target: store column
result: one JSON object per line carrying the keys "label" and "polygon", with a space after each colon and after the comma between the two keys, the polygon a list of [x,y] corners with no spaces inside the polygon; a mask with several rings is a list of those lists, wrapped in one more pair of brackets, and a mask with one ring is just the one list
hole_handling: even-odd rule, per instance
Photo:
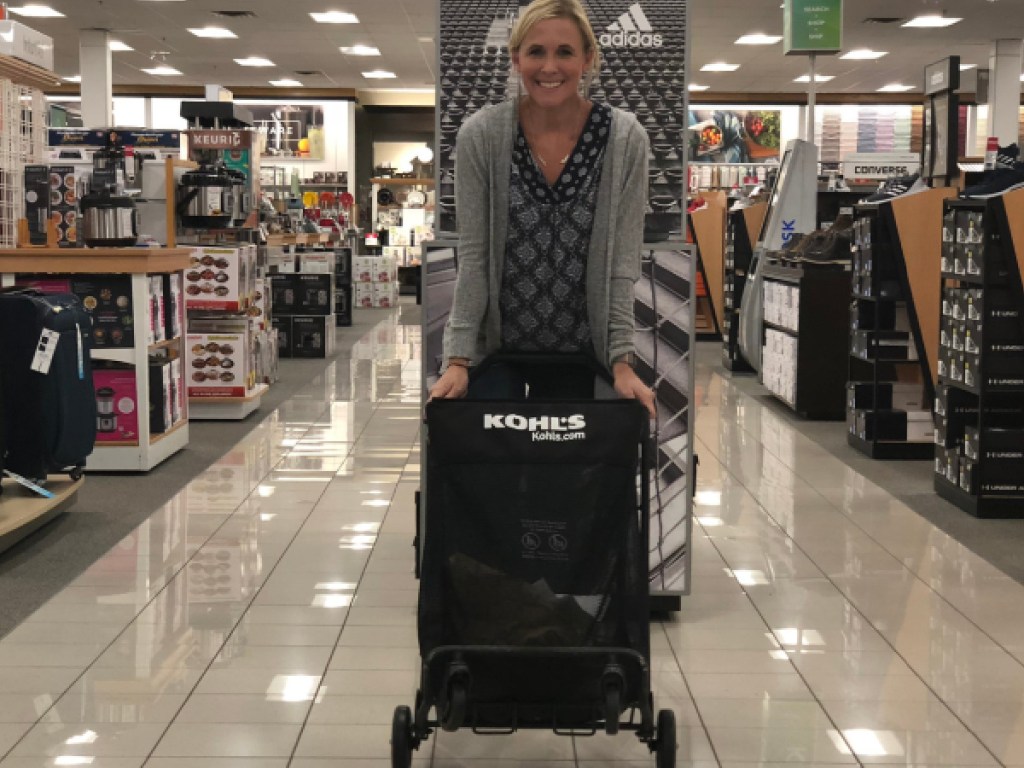
{"label": "store column", "polygon": [[988,135],[997,137],[1001,146],[1007,146],[1018,141],[1020,128],[1019,121],[1022,57],[1024,50],[1024,41],[1005,39],[994,41],[990,58]]}
{"label": "store column", "polygon": [[113,125],[112,98],[112,77],[111,54],[109,48],[110,35],[107,30],[90,30],[80,31],[80,65],[83,125],[89,128],[99,128]]}

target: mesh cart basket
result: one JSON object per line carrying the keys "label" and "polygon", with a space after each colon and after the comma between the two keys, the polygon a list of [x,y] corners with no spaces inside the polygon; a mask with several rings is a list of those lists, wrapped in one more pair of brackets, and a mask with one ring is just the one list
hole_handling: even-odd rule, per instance
{"label": "mesh cart basket", "polygon": [[418,625],[422,670],[414,708],[400,706],[395,710],[391,742],[393,767],[407,768],[413,751],[438,727],[451,731],[465,727],[482,734],[511,733],[522,728],[549,728],[564,736],[630,730],[655,753],[658,768],[674,766],[676,746],[674,713],[666,709],[654,716],[649,664],[647,414],[641,404],[631,400],[535,401],[436,400],[426,405],[427,501],[423,530]]}

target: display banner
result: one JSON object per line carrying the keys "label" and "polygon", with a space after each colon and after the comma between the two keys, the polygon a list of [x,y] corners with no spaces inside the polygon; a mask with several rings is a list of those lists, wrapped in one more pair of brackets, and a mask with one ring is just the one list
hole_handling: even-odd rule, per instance
{"label": "display banner", "polygon": [[[651,490],[650,582],[652,595],[680,595],[690,591],[690,538],[692,507],[692,414],[693,370],[690,356],[696,262],[675,234],[673,240],[644,246],[644,275],[636,286],[637,373],[658,392],[657,467]],[[687,4],[685,0],[584,0],[601,52],[601,70],[589,89],[588,98],[632,112],[646,131],[650,141],[647,218],[647,232],[681,232],[684,218],[688,141],[686,56]],[[425,251],[423,284],[424,326],[424,388],[428,391],[443,364],[440,339],[452,301],[458,256],[455,198],[455,142],[461,123],[482,107],[518,97],[519,87],[507,47],[513,24],[525,0],[440,0],[437,132],[437,201],[439,237],[451,239],[433,252]]]}
{"label": "display banner", "polygon": [[837,53],[842,47],[842,35],[843,5],[842,0],[784,0],[784,53],[790,54]]}

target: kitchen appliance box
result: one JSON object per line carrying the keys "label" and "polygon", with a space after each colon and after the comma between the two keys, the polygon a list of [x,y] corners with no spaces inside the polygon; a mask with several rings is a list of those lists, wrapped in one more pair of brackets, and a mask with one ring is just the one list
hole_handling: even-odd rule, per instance
{"label": "kitchen appliance box", "polygon": [[163,295],[164,311],[164,339],[169,340],[177,338],[183,334],[184,326],[183,277],[180,273],[160,275],[162,285],[160,289]]}
{"label": "kitchen appliance box", "polygon": [[358,283],[387,282],[397,282],[397,260],[392,256],[353,256],[352,265],[353,282]]}
{"label": "kitchen appliance box", "polygon": [[97,275],[84,279],[76,277],[44,277],[32,275],[19,275],[16,281],[17,286],[35,288],[47,293],[72,293],[80,298],[86,311],[91,315],[93,321],[92,334],[92,347],[97,348],[126,348],[134,346],[135,336],[131,281],[131,275]]}
{"label": "kitchen appliance box", "polygon": [[253,353],[248,331],[232,333],[221,332],[211,333],[190,333],[186,336],[185,355],[187,362],[188,394],[189,398],[220,397],[245,397],[255,384],[254,368],[251,358]]}
{"label": "kitchen appliance box", "polygon": [[188,309],[238,312],[247,309],[255,292],[257,245],[242,245],[235,247],[213,247],[207,246],[193,248],[191,263],[185,274],[186,305]]}
{"label": "kitchen appliance box", "polygon": [[50,192],[49,167],[45,165],[27,165],[24,169],[24,216],[28,223],[30,245],[47,245],[47,225],[50,218]]}
{"label": "kitchen appliance box", "polygon": [[334,352],[335,317],[328,315],[318,315],[316,316],[275,316],[272,321],[277,334],[279,358],[327,358]]}
{"label": "kitchen appliance box", "polygon": [[337,327],[346,327],[352,325],[353,296],[353,285],[335,286],[334,313]]}
{"label": "kitchen appliance box", "polygon": [[261,330],[269,329],[272,303],[270,280],[266,278],[257,278],[252,303],[249,308],[248,315],[255,323],[255,327]]}
{"label": "kitchen appliance box", "polygon": [[329,274],[317,274],[295,273],[295,274],[270,275],[272,303],[276,315],[333,315],[333,276]]}

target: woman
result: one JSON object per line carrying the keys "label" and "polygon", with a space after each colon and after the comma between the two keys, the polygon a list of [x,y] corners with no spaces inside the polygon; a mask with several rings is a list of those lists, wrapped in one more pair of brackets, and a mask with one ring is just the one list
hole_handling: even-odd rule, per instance
{"label": "woman", "polygon": [[[589,101],[581,92],[599,70],[597,41],[579,0],[534,0],[522,13],[512,33],[508,48],[524,94],[519,98],[479,111],[463,124],[456,142],[456,204],[459,226],[459,267],[455,298],[444,339],[445,370],[431,390],[431,397],[456,398],[468,393],[468,367],[494,351],[590,354],[612,373],[618,396],[639,399],[654,416],[654,394],[634,373],[634,284],[638,277],[647,186],[647,136],[631,114]],[[493,374],[486,394],[520,398],[527,384],[532,397],[593,398],[593,374],[579,367],[514,365],[501,368],[497,391]]]}

